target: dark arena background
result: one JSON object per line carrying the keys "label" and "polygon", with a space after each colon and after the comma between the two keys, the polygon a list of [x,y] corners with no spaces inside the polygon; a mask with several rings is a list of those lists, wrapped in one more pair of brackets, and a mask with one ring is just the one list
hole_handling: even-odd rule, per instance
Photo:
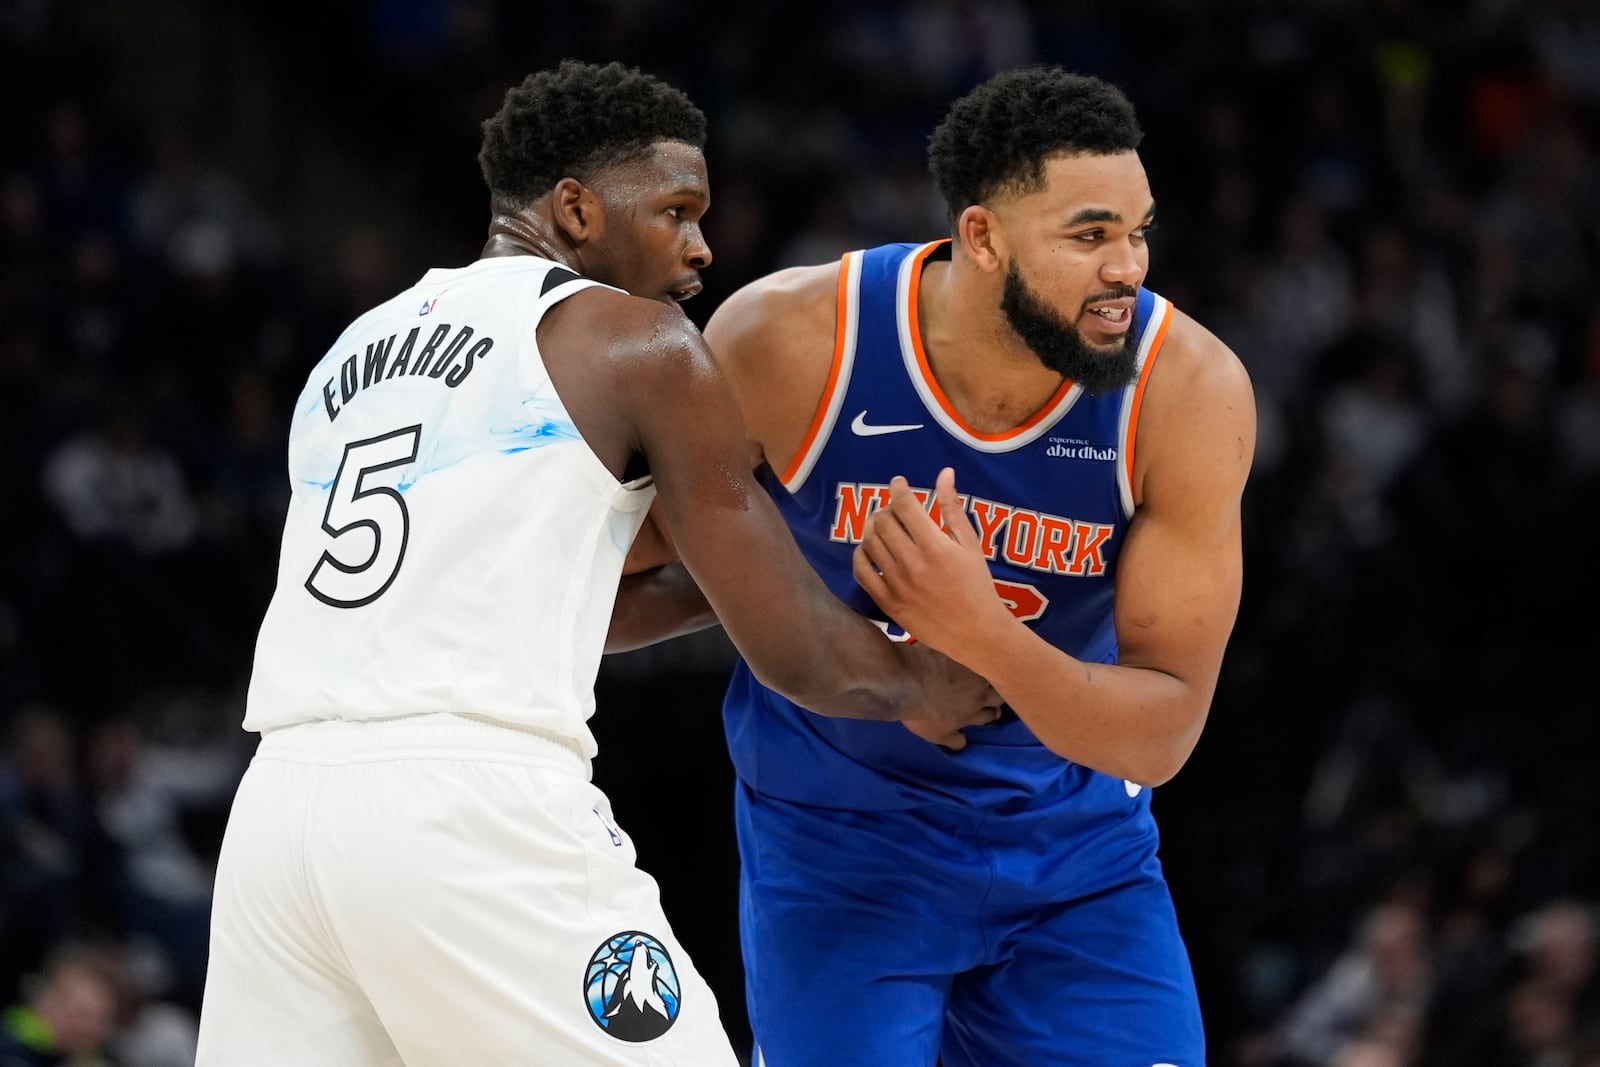
{"label": "dark arena background", "polygon": [[[238,728],[256,627],[271,590],[284,505],[286,421],[306,371],[351,316],[422,273],[475,258],[489,217],[476,162],[478,124],[525,73],[568,56],[634,63],[685,88],[710,116],[712,266],[688,313],[701,325],[729,291],[766,270],[944,232],[922,149],[945,104],[997,69],[1043,59],[1115,80],[1141,109],[1144,160],[1161,210],[1148,283],[1223,337],[1251,369],[1260,408],[1260,444],[1247,494],[1244,598],[1205,735],[1183,772],[1155,795],[1164,860],[1195,967],[1217,1067],[1595,1067],[1600,1064],[1600,979],[1597,975],[1600,623],[1600,6],[1589,0],[1151,0],[1121,5],[980,0],[772,3],[401,0],[315,4],[13,0],[0,6],[0,544],[0,1005],[28,1006],[75,979],[108,982],[120,1007],[101,1040],[108,1062],[135,1067],[192,1063],[212,869],[231,797],[255,739]],[[605,661],[598,686],[596,779],[609,793],[682,938],[717,991],[735,1044],[748,1048],[737,941],[731,781],[718,710],[732,650],[718,630]]]}

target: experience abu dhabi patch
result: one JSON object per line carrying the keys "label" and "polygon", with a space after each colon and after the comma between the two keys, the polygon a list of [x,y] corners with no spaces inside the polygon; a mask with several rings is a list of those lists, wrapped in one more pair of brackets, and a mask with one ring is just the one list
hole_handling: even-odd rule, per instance
{"label": "experience abu dhabi patch", "polygon": [[637,930],[613,934],[594,951],[585,972],[584,995],[590,1016],[599,1027],[617,1039],[634,1043],[650,1041],[663,1035],[675,1022],[681,1010],[681,984],[671,957],[660,941],[651,935]]}

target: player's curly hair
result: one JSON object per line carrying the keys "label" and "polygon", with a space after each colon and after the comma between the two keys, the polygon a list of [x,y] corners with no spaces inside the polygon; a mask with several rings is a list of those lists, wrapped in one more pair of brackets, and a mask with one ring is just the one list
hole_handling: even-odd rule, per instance
{"label": "player's curly hair", "polygon": [[952,224],[967,206],[980,203],[1000,192],[1027,193],[1043,186],[1045,159],[1060,153],[1114,154],[1136,149],[1143,136],[1132,103],[1120,89],[1098,78],[1069,72],[1058,66],[1039,65],[1002,72],[955,101],[928,140],[929,167],[945,200]]}
{"label": "player's curly hair", "polygon": [[478,159],[483,176],[494,201],[520,205],[539,197],[565,176],[588,182],[598,170],[633,159],[660,141],[679,141],[704,149],[707,127],[705,115],[682,91],[640,70],[616,62],[600,65],[567,59],[554,68],[533,73],[507,92],[499,112],[482,123],[483,136]]}

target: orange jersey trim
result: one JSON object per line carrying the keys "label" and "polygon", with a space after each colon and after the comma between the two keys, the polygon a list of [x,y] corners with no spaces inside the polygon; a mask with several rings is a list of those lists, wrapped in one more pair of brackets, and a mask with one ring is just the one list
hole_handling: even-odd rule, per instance
{"label": "orange jersey trim", "polygon": [[940,386],[931,370],[922,339],[917,311],[923,265],[928,255],[949,240],[932,243],[916,254],[911,270],[908,288],[906,312],[910,338],[919,371],[931,394],[948,417],[966,433],[979,440],[987,442],[1002,442],[1021,436],[1054,413],[1074,384],[1071,379],[1064,379],[1060,387],[1037,411],[1021,424],[1001,433],[983,433],[971,427],[952,404]]}
{"label": "orange jersey trim", "polygon": [[798,473],[804,464],[819,434],[827,422],[833,395],[839,384],[846,349],[850,294],[850,260],[860,253],[850,252],[841,258],[836,293],[836,334],[831,366],[823,392],[803,440],[779,480],[787,485]]}
{"label": "orange jersey trim", "polygon": [[1135,390],[1130,409],[1124,459],[1130,491],[1134,483],[1135,444],[1143,396],[1151,371],[1154,366],[1177,309],[1169,301],[1166,313],[1148,350]]}

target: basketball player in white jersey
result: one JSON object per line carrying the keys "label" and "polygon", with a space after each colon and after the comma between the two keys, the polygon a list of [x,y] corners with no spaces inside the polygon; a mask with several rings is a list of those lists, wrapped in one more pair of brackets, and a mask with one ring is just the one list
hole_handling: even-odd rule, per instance
{"label": "basketball player in white jersey", "polygon": [[[739,409],[698,333],[677,305],[700,290],[698,272],[712,259],[698,223],[708,206],[703,114],[678,90],[628,67],[567,62],[524,80],[485,125],[480,161],[491,196],[491,232],[479,261],[439,270],[355,320],[311,372],[293,417],[288,454],[292,487],[276,590],[260,631],[243,726],[264,736],[235,800],[219,863],[199,1065],[578,1064],[733,1066],[713,995],[674,938],[651,880],[590,779],[592,688],[604,647],[628,647],[700,624],[652,611],[653,596],[691,577],[763,682],[822,715],[895,720],[959,748],[961,726],[993,718],[987,686],[935,653],[898,644],[826,592],[751,473]],[[654,499],[684,565],[622,577],[626,557]]]}

